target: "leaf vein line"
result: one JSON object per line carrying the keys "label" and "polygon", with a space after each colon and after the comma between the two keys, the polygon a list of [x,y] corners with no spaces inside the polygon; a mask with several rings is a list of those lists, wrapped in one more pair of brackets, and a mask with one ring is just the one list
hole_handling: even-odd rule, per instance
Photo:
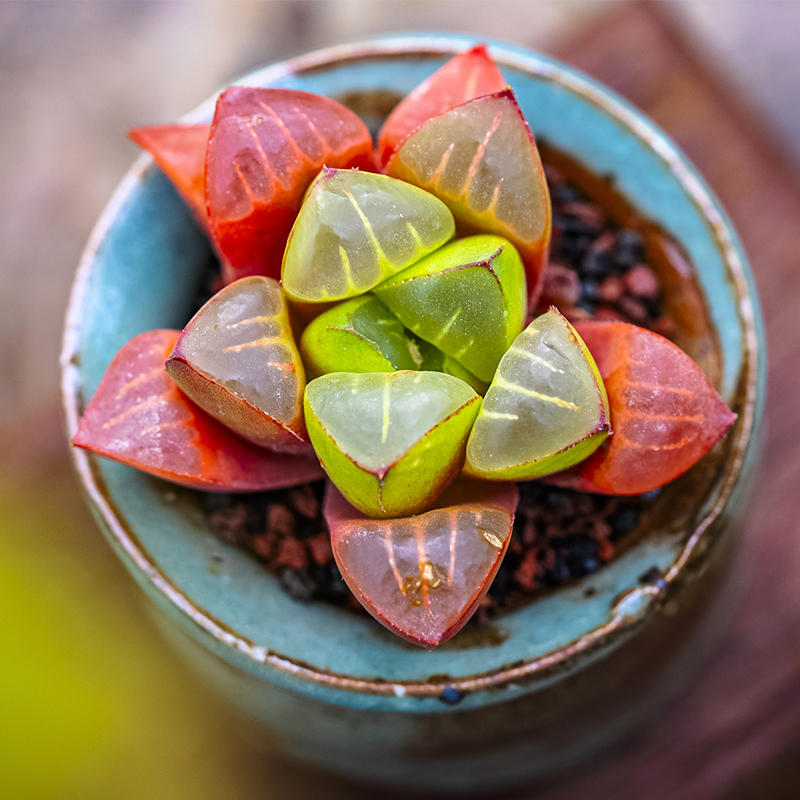
{"label": "leaf vein line", "polygon": [[554,404],[560,407],[580,411],[581,407],[569,401],[564,400],[561,398],[541,393],[508,381],[497,374],[495,377],[495,385],[500,388],[529,397]]}
{"label": "leaf vein line", "polygon": [[158,405],[160,401],[169,398],[172,393],[172,388],[160,394],[148,397],[142,401],[131,406],[120,414],[104,423],[102,427],[106,429],[113,427],[119,423],[141,411],[146,410],[154,406]]}

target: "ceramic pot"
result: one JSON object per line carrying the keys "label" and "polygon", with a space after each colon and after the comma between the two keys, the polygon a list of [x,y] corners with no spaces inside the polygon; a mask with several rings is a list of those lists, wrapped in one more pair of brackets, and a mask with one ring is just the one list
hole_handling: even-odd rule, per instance
{"label": "ceramic pot", "polygon": [[[598,175],[610,175],[629,203],[675,238],[695,269],[721,359],[715,378],[718,390],[739,416],[710,468],[690,473],[670,488],[666,503],[671,512],[651,520],[646,533],[601,571],[497,620],[481,635],[464,631],[436,652],[425,652],[388,633],[371,619],[321,603],[301,604],[289,598],[271,575],[243,551],[221,545],[204,526],[197,495],[76,449],[74,461],[94,515],[111,545],[155,605],[158,618],[174,642],[221,693],[258,720],[287,753],[355,777],[429,789],[488,790],[546,773],[587,756],[648,716],[686,678],[718,628],[740,515],[753,465],[764,391],[764,340],[754,286],[739,241],[719,203],[689,162],[653,123],[609,90],[558,61],[500,42],[490,47],[536,134]],[[204,238],[164,176],[143,155],[126,176],[97,225],[77,273],[67,319],[63,357],[63,391],[70,436],[112,356],[131,336],[152,328],[181,328],[190,316],[193,293],[210,253]],[[339,98],[374,123],[423,78],[474,41],[459,35],[414,35],[336,47],[259,70],[239,81],[251,85],[298,88]],[[211,117],[213,98],[189,116],[192,121]],[[664,577],[653,582],[639,580],[655,566]]]}

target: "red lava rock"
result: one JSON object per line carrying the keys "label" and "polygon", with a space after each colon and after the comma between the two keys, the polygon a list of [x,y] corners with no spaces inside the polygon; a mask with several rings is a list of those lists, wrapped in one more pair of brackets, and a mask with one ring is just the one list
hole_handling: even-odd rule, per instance
{"label": "red lava rock", "polygon": [[523,529],[522,536],[522,540],[525,545],[529,546],[535,543],[537,534],[535,525],[531,521],[527,521]]}
{"label": "red lava rock", "polygon": [[287,494],[287,498],[290,504],[299,514],[308,519],[314,519],[318,518],[321,512],[321,508],[320,503],[314,491],[310,485],[307,484],[302,486],[291,488]]}
{"label": "red lava rock", "polygon": [[312,558],[315,563],[321,565],[328,563],[333,559],[333,553],[330,540],[330,535],[326,532],[322,532],[316,536],[308,539],[306,543],[309,549]]}
{"label": "red lava rock", "polygon": [[515,580],[519,583],[522,588],[528,591],[535,589],[538,583],[537,578],[537,556],[535,550],[528,550],[525,554],[522,561],[515,571],[514,576]]}
{"label": "red lava rock", "polygon": [[295,521],[294,515],[291,512],[284,504],[274,503],[269,506],[267,517],[267,530],[281,536],[291,537],[294,533]]}
{"label": "red lava rock", "polygon": [[560,310],[567,319],[573,324],[591,320],[598,317],[579,307],[565,307]]}
{"label": "red lava rock", "polygon": [[541,300],[545,304],[554,304],[561,309],[566,306],[573,306],[579,301],[581,292],[580,280],[575,270],[560,263],[550,263],[545,274]]}
{"label": "red lava rock", "polygon": [[[604,224],[604,218],[602,210],[597,206],[593,204],[585,202],[574,202],[564,204],[563,209],[563,213],[568,214],[577,218],[587,224],[600,229]],[[611,234],[611,243],[607,246],[610,247],[613,243],[613,234]]]}
{"label": "red lava rock", "polygon": [[227,544],[235,545],[240,544],[247,516],[247,507],[242,504],[237,504],[214,512],[208,516],[208,524],[215,536]]}
{"label": "red lava rock", "polygon": [[648,311],[644,304],[631,295],[625,294],[616,303],[618,310],[634,324],[641,325],[647,321],[649,317]]}
{"label": "red lava rock", "polygon": [[269,532],[257,535],[251,538],[250,545],[255,554],[264,560],[269,560],[274,554],[277,537],[274,532]]}
{"label": "red lava rock", "polygon": [[559,170],[555,167],[548,164],[544,164],[543,167],[548,184],[555,184],[563,182],[563,178]]}
{"label": "red lava rock", "polygon": [[669,339],[673,338],[676,332],[676,324],[672,318],[664,316],[656,320],[651,324],[651,330],[656,333]]}
{"label": "red lava rock", "polygon": [[[611,250],[614,246],[616,242],[616,237],[614,233],[610,231],[607,231],[597,238],[592,245],[590,249],[591,254],[595,254]],[[600,216],[600,224],[603,224],[603,218],[602,213],[598,207],[594,206],[590,206],[590,208],[596,209]]]}
{"label": "red lava rock", "polygon": [[611,303],[615,302],[625,293],[625,283],[622,278],[615,276],[611,276],[603,281],[600,287],[599,292],[600,298],[604,301]]}
{"label": "red lava rock", "polygon": [[605,321],[625,321],[622,315],[613,309],[600,307],[594,316],[595,319]]}
{"label": "red lava rock", "polygon": [[283,539],[280,543],[276,560],[278,566],[292,568],[305,568],[308,564],[308,555],[304,546],[299,540],[290,537]]}
{"label": "red lava rock", "polygon": [[655,299],[659,296],[660,290],[660,286],[657,276],[651,268],[643,264],[639,263],[634,266],[624,277],[624,281],[627,288],[633,295],[650,299]]}
{"label": "red lava rock", "polygon": [[614,544],[607,539],[604,539],[599,542],[599,548],[598,552],[600,560],[604,562],[610,561],[613,557],[615,553]]}
{"label": "red lava rock", "polygon": [[612,527],[606,520],[600,517],[596,517],[591,520],[591,525],[589,531],[590,535],[599,541],[605,540],[611,535]]}

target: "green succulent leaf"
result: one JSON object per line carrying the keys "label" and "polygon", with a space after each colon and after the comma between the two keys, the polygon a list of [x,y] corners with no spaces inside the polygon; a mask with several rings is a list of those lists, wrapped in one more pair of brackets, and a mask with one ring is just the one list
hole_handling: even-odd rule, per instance
{"label": "green succulent leaf", "polygon": [[490,386],[468,442],[465,474],[488,479],[518,480],[538,477],[567,468],[589,456],[608,435],[610,430],[608,399],[595,362],[575,330],[563,316],[553,309],[534,320],[517,338],[502,360]]}
{"label": "green succulent leaf", "polygon": [[416,340],[382,302],[373,295],[364,295],[344,302],[326,311],[309,324],[301,337],[300,350],[309,375],[316,376],[332,372],[388,372],[419,369],[423,361]]}
{"label": "green succulent leaf", "polygon": [[350,502],[369,516],[380,518],[397,517],[415,513],[429,506],[451,481],[461,467],[466,440],[482,400],[466,383],[444,373],[402,371],[391,373],[330,373],[311,381],[306,388],[304,404],[307,425],[313,446],[329,477]]}
{"label": "green succulent leaf", "polygon": [[443,372],[467,383],[482,397],[488,389],[488,383],[479,379],[451,356],[443,352],[425,340],[414,337],[418,349],[421,356],[422,362],[419,368],[423,370]]}
{"label": "green succulent leaf", "polygon": [[455,234],[455,223],[451,213],[443,202],[421,189],[391,177],[353,170],[324,169],[311,186],[290,234],[283,261],[282,276],[284,291],[296,301],[317,302],[345,299],[367,292],[387,277],[406,268],[447,242]]}
{"label": "green succulent leaf", "polygon": [[450,356],[483,381],[490,381],[501,358],[525,324],[526,284],[522,262],[514,246],[503,238],[491,235],[478,235],[459,240],[444,247],[378,286],[374,292],[397,316],[412,331]]}

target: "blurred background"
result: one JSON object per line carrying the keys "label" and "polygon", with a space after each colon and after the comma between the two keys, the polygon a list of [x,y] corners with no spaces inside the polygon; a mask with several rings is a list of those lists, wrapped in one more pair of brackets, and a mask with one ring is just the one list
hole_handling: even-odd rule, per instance
{"label": "blurred background", "polygon": [[138,151],[124,136],[131,126],[173,121],[244,71],[318,47],[402,30],[444,30],[502,39],[557,55],[608,82],[657,119],[697,163],[728,207],[750,253],[766,314],[771,362],[766,453],[746,544],[750,564],[745,595],[721,651],[688,695],[625,750],[537,792],[537,797],[558,798],[797,798],[800,794],[800,531],[795,493],[800,481],[800,447],[797,310],[800,299],[800,46],[800,2],[793,0],[642,2],[635,0],[402,0],[302,0],[294,2],[49,2],[0,0],[0,625],[0,797],[69,799],[355,797],[360,791],[337,781],[282,765],[238,736],[238,721],[191,675],[153,629],[138,590],[114,558],[85,510],[69,465],[59,406],[58,352],[70,281],[94,221]]}

